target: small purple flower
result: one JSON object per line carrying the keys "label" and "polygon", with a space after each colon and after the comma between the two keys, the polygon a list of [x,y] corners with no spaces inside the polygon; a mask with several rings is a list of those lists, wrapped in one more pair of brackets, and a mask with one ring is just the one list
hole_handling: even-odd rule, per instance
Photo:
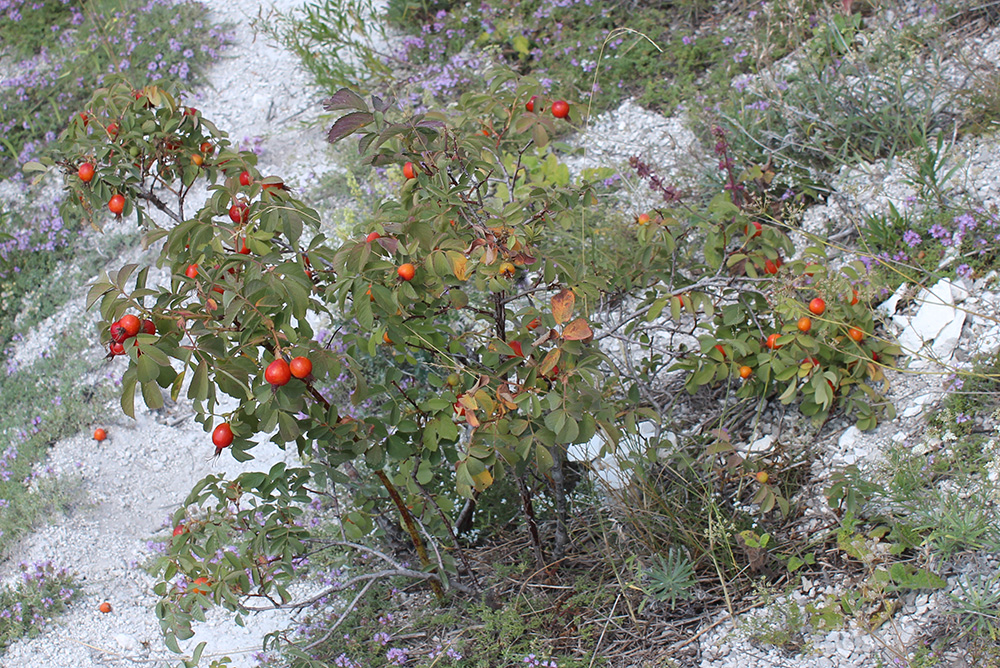
{"label": "small purple flower", "polygon": [[919,234],[912,230],[907,230],[903,236],[903,240],[910,248],[914,248],[920,244],[922,240]]}
{"label": "small purple flower", "polygon": [[929,230],[929,232],[933,238],[941,242],[942,245],[947,246],[951,244],[951,233],[939,224],[934,224]]}
{"label": "small purple flower", "polygon": [[390,664],[400,666],[406,664],[409,655],[405,649],[395,648],[391,648],[387,651],[386,658]]}

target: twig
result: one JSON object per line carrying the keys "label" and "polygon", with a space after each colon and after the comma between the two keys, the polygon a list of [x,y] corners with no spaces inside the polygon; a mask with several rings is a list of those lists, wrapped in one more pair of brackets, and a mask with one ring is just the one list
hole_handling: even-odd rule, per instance
{"label": "twig", "polygon": [[735,624],[736,616],[741,615],[753,609],[760,607],[767,601],[761,600],[743,609],[728,617],[723,617],[711,624],[703,628],[685,641],[673,645],[669,648],[669,652],[676,652],[691,644],[701,636],[720,625],[726,621],[731,619]]}
{"label": "twig", "polygon": [[360,582],[366,582],[365,589],[379,579],[386,577],[402,576],[426,580],[438,580],[438,575],[431,573],[427,573],[410,569],[387,569],[377,572],[358,575],[343,583],[339,583],[324,590],[310,598],[296,603],[286,603],[274,602],[271,607],[244,606],[247,611],[258,612],[276,609],[299,609],[311,606],[329,595],[343,590]]}
{"label": "twig", "polygon": [[307,650],[315,647],[329,639],[335,630],[345,621],[348,616],[354,609],[354,607],[372,585],[374,584],[375,580],[369,580],[362,589],[346,608],[324,636],[306,646]]}

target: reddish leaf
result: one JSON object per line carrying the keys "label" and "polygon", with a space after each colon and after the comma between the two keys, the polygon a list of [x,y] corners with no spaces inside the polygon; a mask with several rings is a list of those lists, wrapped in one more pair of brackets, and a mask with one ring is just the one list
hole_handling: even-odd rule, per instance
{"label": "reddish leaf", "polygon": [[324,101],[323,105],[326,110],[355,109],[359,111],[368,111],[364,101],[359,95],[348,89],[343,88],[336,92],[333,96]]}
{"label": "reddish leaf", "polygon": [[511,392],[510,385],[506,383],[503,383],[497,392],[497,396],[508,410],[514,410],[518,407],[515,401],[515,395]]}
{"label": "reddish leaf", "polygon": [[587,322],[584,318],[578,318],[565,326],[562,335],[563,339],[571,341],[580,341],[589,342],[593,337],[593,332]]}
{"label": "reddish leaf", "polygon": [[552,312],[557,324],[561,324],[567,321],[572,315],[575,303],[575,294],[569,289],[564,289],[559,293],[551,298]]}
{"label": "reddish leaf", "polygon": [[475,249],[486,244],[485,240],[481,238],[476,238],[464,252],[466,255],[470,255]]}
{"label": "reddish leaf", "polygon": [[398,238],[390,237],[380,237],[377,241],[378,244],[391,254],[393,254],[397,251],[399,244]]}
{"label": "reddish leaf", "polygon": [[373,122],[374,118],[373,114],[366,112],[352,112],[338,119],[331,128],[328,134],[328,141],[334,143],[348,136],[363,127]]}

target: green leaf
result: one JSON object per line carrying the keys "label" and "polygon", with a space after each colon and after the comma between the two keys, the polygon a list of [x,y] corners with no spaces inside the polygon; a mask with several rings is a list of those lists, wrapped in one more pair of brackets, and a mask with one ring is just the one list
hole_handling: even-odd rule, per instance
{"label": "green leaf", "polygon": [[189,399],[203,401],[208,397],[209,391],[208,365],[205,360],[201,360],[196,370],[187,394]]}
{"label": "green leaf", "polygon": [[201,641],[197,646],[195,650],[192,654],[191,662],[193,666],[197,666],[200,661],[202,655],[204,650],[207,645],[207,641]]}
{"label": "green leaf", "polygon": [[571,443],[576,442],[579,435],[579,427],[576,421],[572,417],[568,417],[567,421],[564,424],[562,429],[557,432],[557,437],[560,443]]}
{"label": "green leaf", "polygon": [[299,426],[294,417],[283,411],[278,412],[278,419],[279,435],[283,441],[288,442],[295,440],[301,433]]}
{"label": "green leaf", "polygon": [[564,410],[556,410],[558,411],[553,411],[545,416],[544,423],[551,431],[558,433],[563,427],[567,419],[567,412]]}
{"label": "green leaf", "polygon": [[541,443],[537,443],[535,451],[536,465],[539,471],[544,474],[551,469],[554,464],[554,460],[548,448]]}
{"label": "green leaf", "polygon": [[791,402],[796,395],[797,389],[797,380],[793,379],[784,391],[779,397],[779,401],[783,404],[787,404]]}
{"label": "green leaf", "polygon": [[650,322],[658,318],[670,300],[666,298],[661,298],[654,301],[650,307],[650,309],[646,316],[646,321]]}
{"label": "green leaf", "polygon": [[86,303],[86,307],[88,310],[102,297],[114,288],[109,281],[98,281],[92,285],[88,293]]}
{"label": "green leaf", "polygon": [[154,380],[142,383],[142,390],[143,398],[148,408],[155,410],[162,408],[164,404],[162,393],[158,385]]}
{"label": "green leaf", "polygon": [[262,472],[249,472],[239,475],[239,481],[241,486],[246,489],[258,489],[266,481],[268,476]]}
{"label": "green leaf", "polygon": [[528,39],[524,36],[519,34],[514,37],[512,41],[512,46],[516,52],[526,57],[530,55],[530,45]]}
{"label": "green leaf", "polygon": [[149,355],[143,355],[138,357],[136,366],[137,370],[137,375],[138,381],[145,384],[156,379],[159,374],[159,366]]}
{"label": "green leaf", "polygon": [[121,403],[121,407],[124,413],[135,420],[134,406],[135,390],[137,381],[135,375],[127,373],[123,379]]}

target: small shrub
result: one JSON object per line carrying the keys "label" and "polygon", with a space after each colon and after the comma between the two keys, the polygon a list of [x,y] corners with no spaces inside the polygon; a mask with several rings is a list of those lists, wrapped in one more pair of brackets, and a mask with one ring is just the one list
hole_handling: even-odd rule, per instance
{"label": "small shrub", "polygon": [[0,653],[19,639],[25,637],[35,637],[54,616],[63,611],[69,603],[77,597],[79,593],[73,576],[63,569],[57,569],[49,562],[30,564],[21,563],[21,576],[14,586],[0,590]]}

